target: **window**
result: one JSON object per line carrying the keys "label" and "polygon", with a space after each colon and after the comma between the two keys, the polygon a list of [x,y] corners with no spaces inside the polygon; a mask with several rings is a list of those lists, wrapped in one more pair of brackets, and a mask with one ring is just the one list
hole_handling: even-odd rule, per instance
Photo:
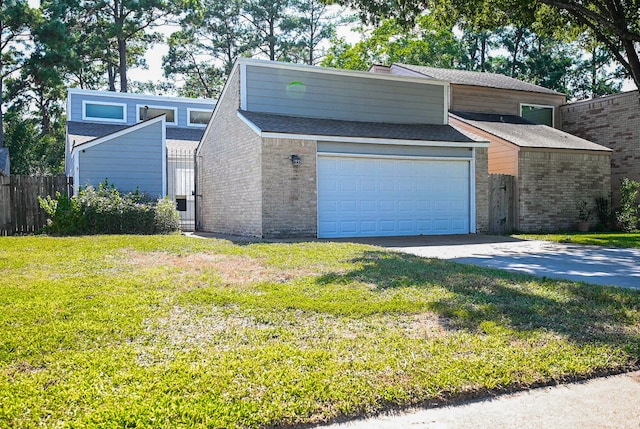
{"label": "window", "polygon": [[114,122],[126,123],[126,104],[89,101],[84,100],[82,104],[82,120],[90,120]]}
{"label": "window", "polygon": [[164,114],[166,115],[166,123],[170,125],[177,125],[177,109],[173,107],[150,106],[148,105],[137,105],[138,115],[137,120],[141,121],[154,118]]}
{"label": "window", "polygon": [[187,109],[188,113],[188,126],[205,127],[208,123],[212,115],[212,110]]}
{"label": "window", "polygon": [[538,124],[547,125],[553,128],[554,124],[554,107],[552,106],[532,105],[522,104],[520,105],[521,113],[521,117]]}

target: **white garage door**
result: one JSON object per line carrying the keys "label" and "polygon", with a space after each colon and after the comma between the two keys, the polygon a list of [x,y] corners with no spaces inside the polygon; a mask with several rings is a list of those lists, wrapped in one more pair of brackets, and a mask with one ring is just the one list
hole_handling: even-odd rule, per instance
{"label": "white garage door", "polygon": [[378,158],[325,155],[318,154],[318,236],[323,238],[410,235],[459,234],[470,233],[470,182],[469,178],[470,164],[468,160],[451,160]]}

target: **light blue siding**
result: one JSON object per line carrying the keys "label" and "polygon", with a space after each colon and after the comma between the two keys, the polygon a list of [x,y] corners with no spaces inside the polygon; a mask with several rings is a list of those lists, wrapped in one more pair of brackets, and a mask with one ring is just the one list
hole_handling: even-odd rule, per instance
{"label": "light blue siding", "polygon": [[125,191],[135,191],[137,187],[142,192],[154,197],[164,196],[163,181],[163,159],[165,155],[162,140],[162,122],[158,121],[140,129],[132,131],[122,136],[111,139],[86,149],[77,151],[76,155],[79,159],[79,186],[91,185],[96,186],[106,179],[120,190]]}
{"label": "light blue siding", "polygon": [[375,155],[419,156],[428,157],[447,157],[472,158],[473,153],[471,149],[466,147],[443,147],[421,146],[393,145],[362,143],[324,142],[320,141],[317,144],[317,153],[324,153],[364,154]]}
{"label": "light blue siding", "polygon": [[285,68],[251,64],[246,65],[246,110],[267,113],[357,121],[402,123],[445,124],[445,114],[446,86],[438,84],[412,82],[343,74],[319,73],[297,67]]}
{"label": "light blue siding", "polygon": [[[132,125],[138,123],[137,116],[137,105],[147,105],[156,107],[177,108],[177,124],[172,126],[188,127],[188,117],[187,109],[209,110],[213,110],[215,103],[204,103],[195,101],[182,100],[175,98],[141,95],[137,97],[131,95],[118,97],[111,94],[98,93],[92,94],[76,93],[70,92],[70,112],[66,112],[68,116],[67,121],[83,121],[82,104],[84,100],[88,102],[115,103],[125,104],[127,109],[127,116],[126,124]],[[92,122],[90,119],[86,122]]]}

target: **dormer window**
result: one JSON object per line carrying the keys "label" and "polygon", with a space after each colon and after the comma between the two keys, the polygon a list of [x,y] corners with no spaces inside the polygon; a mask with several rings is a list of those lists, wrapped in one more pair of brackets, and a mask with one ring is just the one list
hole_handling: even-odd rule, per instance
{"label": "dormer window", "polygon": [[187,109],[188,121],[188,126],[199,127],[205,127],[208,123],[211,117],[213,112],[212,110],[198,109]]}
{"label": "dormer window", "polygon": [[138,122],[153,118],[165,114],[166,116],[166,125],[177,125],[177,108],[172,107],[168,107],[145,105],[137,105],[138,116],[137,119]]}
{"label": "dormer window", "polygon": [[126,123],[127,112],[126,108],[126,104],[120,103],[115,103],[92,101],[83,100],[82,105],[82,120],[110,122]]}
{"label": "dormer window", "polygon": [[549,126],[554,128],[554,106],[537,105],[525,104],[520,104],[520,116],[530,121],[535,123]]}

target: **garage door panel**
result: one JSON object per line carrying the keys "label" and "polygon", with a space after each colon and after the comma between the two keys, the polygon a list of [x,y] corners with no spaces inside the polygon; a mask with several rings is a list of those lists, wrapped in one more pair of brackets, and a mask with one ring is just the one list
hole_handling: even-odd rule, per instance
{"label": "garage door panel", "polygon": [[354,158],[319,155],[318,160],[318,236],[323,237],[469,233],[469,161],[404,160],[380,158]]}

